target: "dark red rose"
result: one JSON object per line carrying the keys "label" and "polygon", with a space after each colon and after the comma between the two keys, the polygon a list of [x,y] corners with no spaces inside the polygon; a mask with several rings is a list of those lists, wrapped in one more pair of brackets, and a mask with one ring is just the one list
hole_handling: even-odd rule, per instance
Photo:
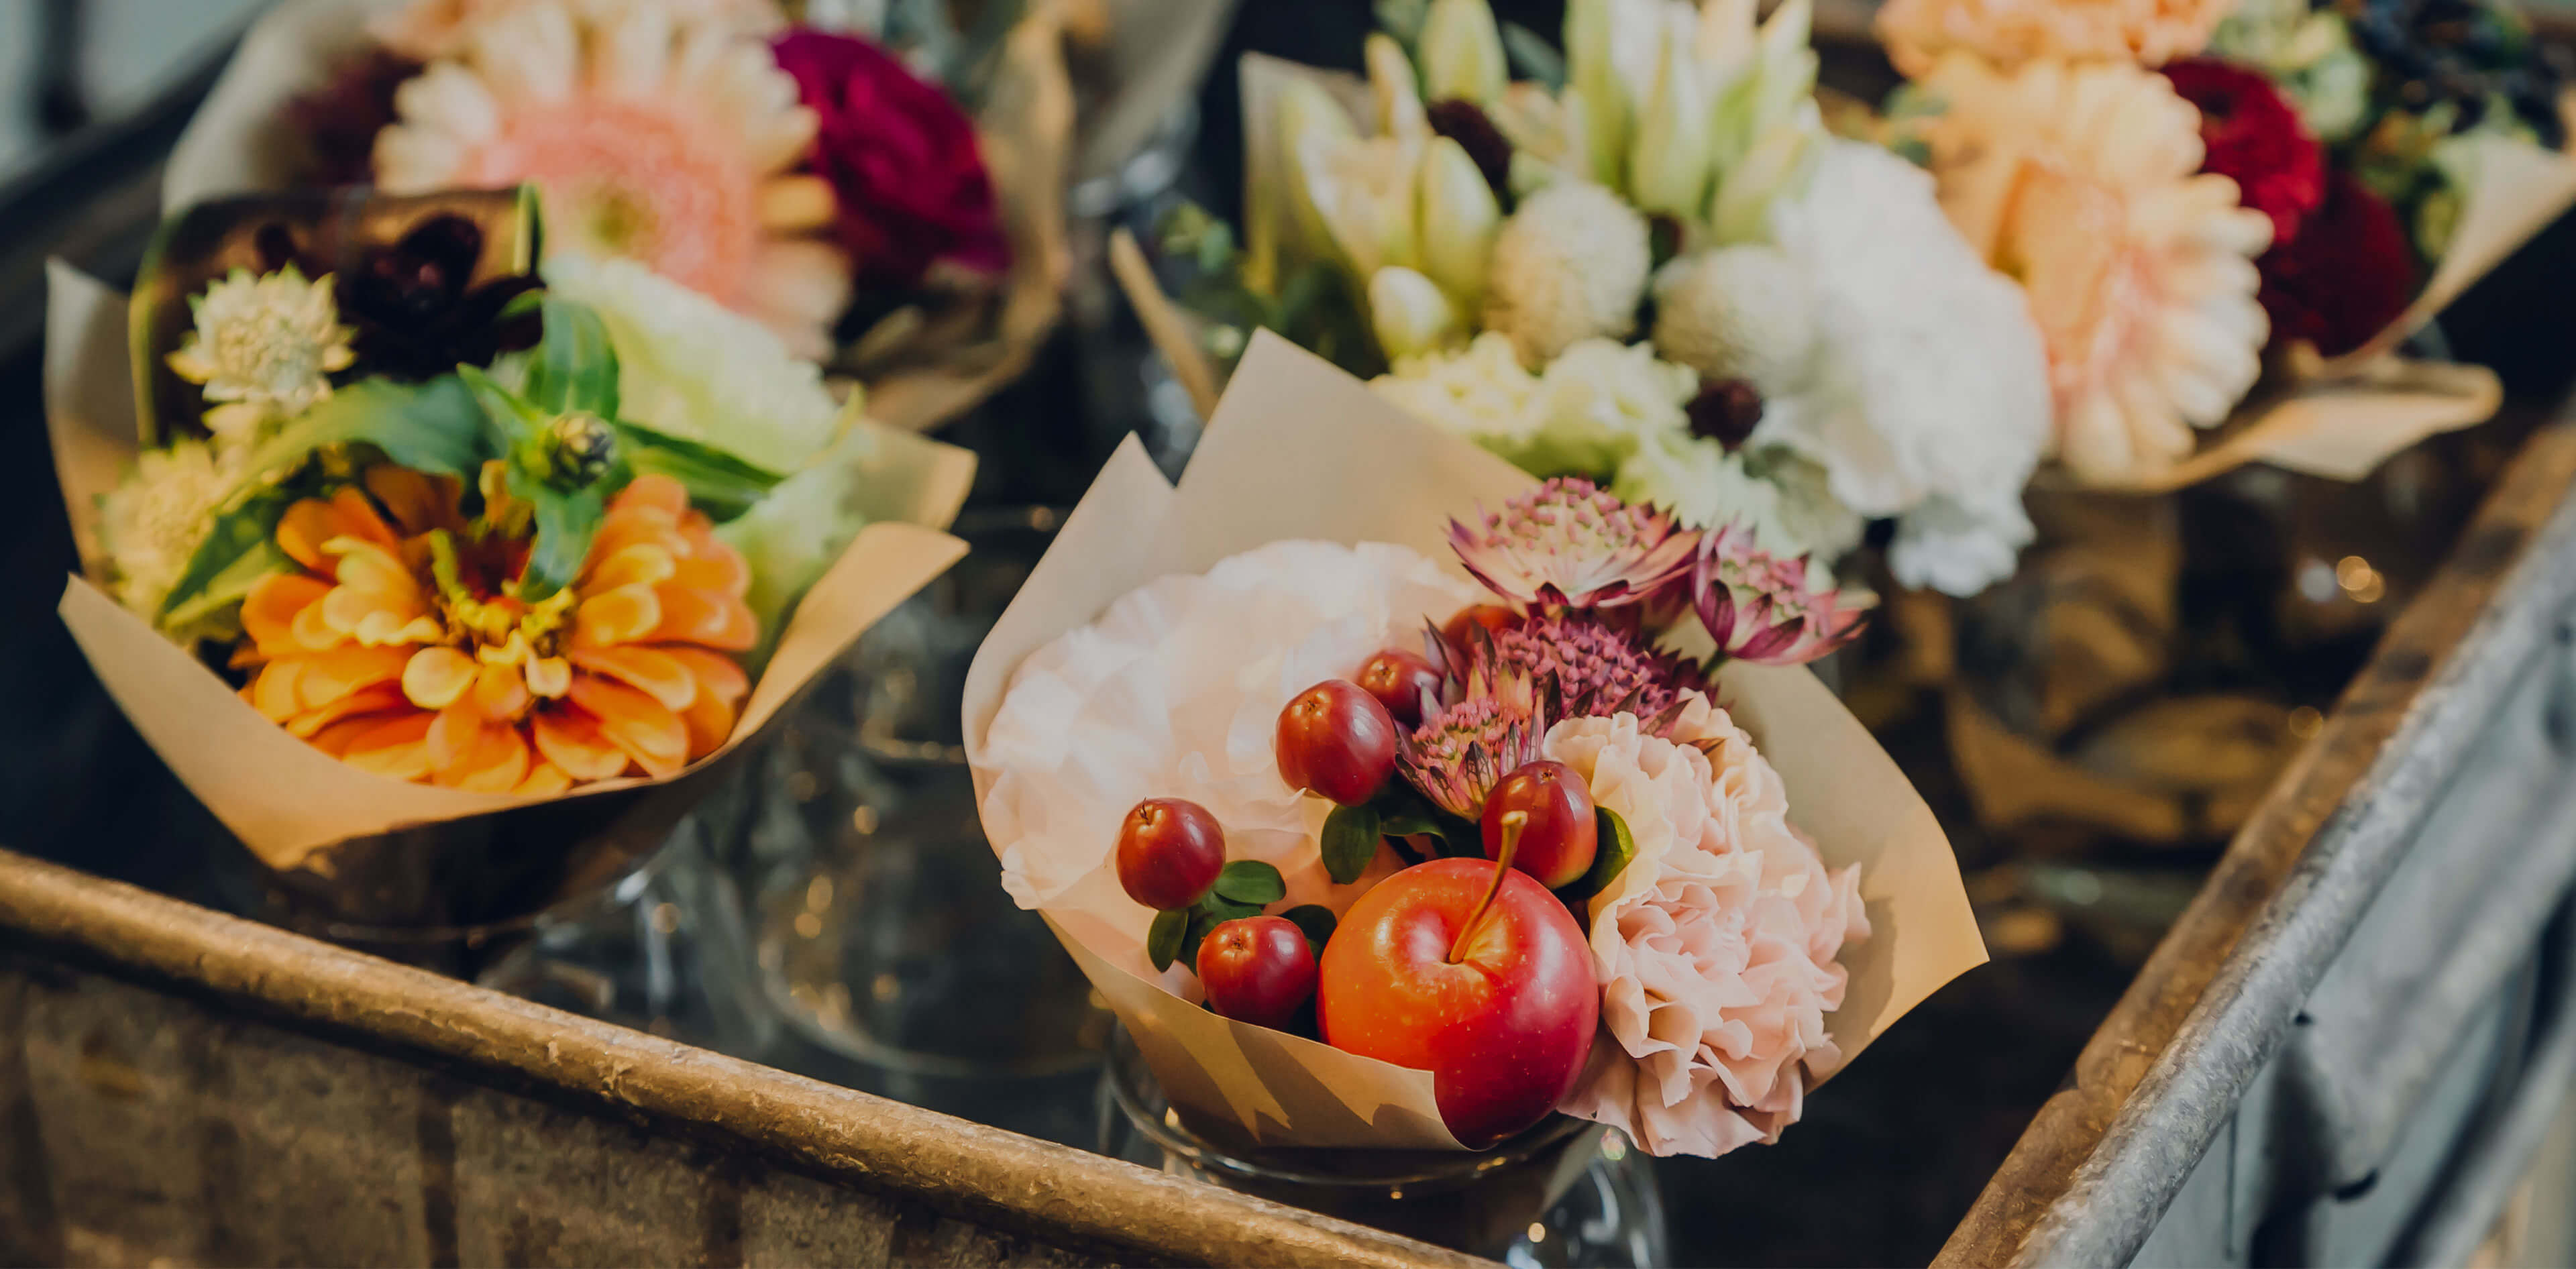
{"label": "dark red rose", "polygon": [[2206,154],[2202,171],[2231,177],[2239,186],[2241,205],[2263,212],[2274,222],[2274,248],[2293,242],[2307,217],[2325,201],[2325,157],[2320,143],[2307,132],[2294,107],[2263,74],[2235,65],[2205,58],[2171,62],[2162,69],[2178,94],[2200,110]]}
{"label": "dark red rose", "polygon": [[396,121],[395,94],[400,85],[425,69],[423,64],[376,47],[336,65],[329,81],[315,90],[292,99],[286,107],[288,118],[307,138],[314,163],[310,183],[326,185],[371,184],[373,179],[372,154],[377,133]]}
{"label": "dark red rose", "polygon": [[2297,238],[2285,247],[2274,247],[2257,261],[2262,280],[2260,298],[2271,319],[2274,346],[2305,339],[2330,358],[2358,349],[2399,317],[2411,303],[2418,285],[2417,268],[2404,225],[2390,206],[2341,169],[2328,172],[2324,204],[2308,218]]}
{"label": "dark red rose", "polygon": [[802,102],[820,116],[810,167],[830,182],[838,200],[837,230],[863,281],[896,286],[913,285],[934,261],[946,260],[981,272],[1001,272],[1010,257],[991,183],[970,118],[940,89],[912,74],[895,58],[860,38],[797,28],[772,44],[779,64],[799,85]]}

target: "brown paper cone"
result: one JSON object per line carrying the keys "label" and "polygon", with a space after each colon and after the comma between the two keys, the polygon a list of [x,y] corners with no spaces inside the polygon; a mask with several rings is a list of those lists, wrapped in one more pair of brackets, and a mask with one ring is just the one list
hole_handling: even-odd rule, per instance
{"label": "brown paper cone", "polygon": [[[1018,665],[1041,646],[1096,619],[1116,598],[1158,576],[1202,573],[1223,559],[1278,540],[1385,541],[1449,562],[1445,523],[1528,488],[1531,478],[1481,450],[1420,423],[1346,374],[1264,331],[1243,359],[1179,488],[1169,485],[1132,438],[1107,466],[978,654],[966,684],[964,728],[980,800],[1001,774],[988,766],[985,741]],[[1850,989],[1827,1027],[1844,1054],[1855,1055],[1928,994],[1986,957],[1953,856],[1932,813],[1873,739],[1808,671],[1735,665],[1720,674],[1721,697],[1785,781],[1795,822],[1813,836],[1828,867],[1858,863],[1872,937],[1844,949]],[[1263,1143],[1328,1148],[1457,1149],[1439,1118],[1428,1075],[1210,1014],[1150,981],[1142,946],[1151,914],[1127,899],[1106,864],[1115,825],[1103,825],[1097,844],[1081,843],[1091,873],[1042,911],[1130,1031],[1174,1104],[1199,1120],[1234,1125]],[[994,832],[995,851],[1046,847]]]}

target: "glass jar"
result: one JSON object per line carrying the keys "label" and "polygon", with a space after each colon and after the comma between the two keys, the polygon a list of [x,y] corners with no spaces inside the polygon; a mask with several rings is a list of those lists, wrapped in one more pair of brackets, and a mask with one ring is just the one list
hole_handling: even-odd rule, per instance
{"label": "glass jar", "polygon": [[1189,1126],[1165,1097],[1131,1038],[1122,1027],[1113,1034],[1099,1092],[1099,1151],[1118,1158],[1520,1267],[1643,1266],[1667,1263],[1668,1247],[1660,1195],[1649,1160],[1616,1131],[1559,1114],[1486,1152],[1324,1150],[1265,1147]]}

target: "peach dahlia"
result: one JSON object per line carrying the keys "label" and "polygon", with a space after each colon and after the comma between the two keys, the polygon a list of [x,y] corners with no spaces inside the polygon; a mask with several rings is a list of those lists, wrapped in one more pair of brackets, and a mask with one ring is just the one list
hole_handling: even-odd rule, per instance
{"label": "peach dahlia", "polygon": [[484,469],[482,514],[469,519],[460,508],[461,482],[390,466],[370,468],[363,484],[295,503],[278,526],[276,545],[300,567],[256,584],[242,607],[246,642],[235,662],[257,670],[242,696],[287,731],[352,765],[404,780],[482,792],[551,795],[578,784],[628,775],[668,776],[720,746],[730,734],[750,682],[734,657],[756,643],[757,622],[744,601],[751,571],[670,477],[640,476],[612,499],[574,584],[540,600],[522,600],[514,587],[527,563],[529,509],[502,492],[497,463]]}

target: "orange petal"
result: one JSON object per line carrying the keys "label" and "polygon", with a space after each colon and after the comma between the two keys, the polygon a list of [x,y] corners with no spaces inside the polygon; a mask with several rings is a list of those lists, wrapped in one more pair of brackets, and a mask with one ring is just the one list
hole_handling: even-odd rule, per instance
{"label": "orange petal", "polygon": [[327,581],[299,574],[277,574],[255,583],[244,600],[242,618],[245,631],[264,654],[273,656],[294,654],[304,650],[291,633],[292,625],[302,611],[321,602],[332,588]]}
{"label": "orange petal", "polygon": [[679,568],[673,553],[661,543],[638,542],[626,545],[603,557],[583,576],[581,584],[585,591],[594,593],[632,584],[650,585],[672,578]]}
{"label": "orange petal", "polygon": [[303,669],[296,680],[297,698],[304,709],[316,709],[359,690],[400,683],[413,649],[398,647],[371,647],[351,645],[301,658]]}
{"label": "orange petal", "polygon": [[303,499],[290,506],[280,520],[276,533],[276,542],[287,555],[308,570],[328,577],[333,575],[337,562],[321,550],[321,544],[342,534],[342,527],[331,503],[316,499]]}
{"label": "orange petal", "polygon": [[457,511],[460,483],[452,477],[433,477],[411,469],[380,463],[368,469],[364,480],[368,489],[405,533],[415,535],[442,528],[453,531],[463,527]]}
{"label": "orange petal", "polygon": [[688,759],[694,761],[718,749],[730,738],[736,719],[736,712],[731,701],[703,691],[681,715],[689,736]]}
{"label": "orange petal", "polygon": [[474,700],[487,718],[495,722],[512,723],[517,721],[532,701],[532,695],[517,664],[491,664],[482,666],[474,682]]}
{"label": "orange petal", "polygon": [[293,716],[284,724],[291,735],[309,739],[325,727],[345,717],[393,710],[408,707],[398,687],[389,684],[343,696],[326,705]]}
{"label": "orange petal", "polygon": [[653,587],[634,585],[604,591],[583,600],[576,612],[574,646],[602,647],[638,641],[653,631],[664,618],[659,594]]}
{"label": "orange petal", "polygon": [[687,664],[654,649],[635,645],[604,648],[575,648],[567,655],[575,666],[618,680],[650,695],[667,708],[675,711],[686,710],[698,694],[698,681]]}
{"label": "orange petal", "polygon": [[686,761],[689,740],[686,726],[677,715],[646,694],[593,674],[575,673],[570,698],[598,718],[599,733],[628,754],[651,775],[661,777],[675,773]]}
{"label": "orange petal", "polygon": [[386,721],[377,721],[375,726],[350,742],[341,760],[355,767],[406,781],[424,780],[432,770],[425,737],[436,716],[427,712],[413,711]]}
{"label": "orange petal", "polygon": [[636,477],[610,503],[609,510],[611,514],[642,509],[662,511],[675,518],[690,510],[687,489],[676,479],[662,474],[647,474]]}
{"label": "orange petal", "polygon": [[676,558],[689,552],[689,542],[674,525],[648,514],[644,516],[613,517],[603,521],[594,538],[590,554],[586,557],[585,570],[599,566],[620,553],[640,547],[660,550]]}
{"label": "orange petal", "polygon": [[363,491],[353,486],[344,486],[333,493],[332,508],[337,512],[342,534],[361,538],[391,551],[399,548],[400,538],[377,512],[373,504]]}
{"label": "orange petal", "polygon": [[437,713],[424,738],[432,771],[442,773],[461,766],[477,750],[486,722],[470,700],[461,697]]}
{"label": "orange petal", "polygon": [[472,792],[507,793],[515,789],[527,773],[530,762],[529,746],[515,727],[487,724],[479,730],[475,746],[460,764],[438,770],[435,777],[437,784]]}
{"label": "orange petal", "polygon": [[564,770],[573,779],[585,781],[613,778],[626,772],[630,760],[625,752],[601,734],[595,717],[579,709],[551,707],[535,714],[533,736],[538,750],[548,762]]}
{"label": "orange petal", "polygon": [[548,797],[558,796],[569,791],[572,785],[570,777],[559,768],[547,762],[539,762],[530,769],[527,774],[512,792],[521,796]]}
{"label": "orange petal", "polygon": [[347,637],[331,627],[324,603],[315,603],[306,606],[297,612],[288,627],[290,646],[299,651],[309,653],[330,649],[345,641]]}
{"label": "orange petal", "polygon": [[273,722],[282,723],[301,709],[297,685],[304,663],[300,658],[273,662],[263,668],[250,685],[248,699],[262,714]]}
{"label": "orange petal", "polygon": [[534,657],[526,663],[523,672],[526,684],[534,695],[552,700],[564,697],[568,693],[571,676],[571,665],[565,657]]}
{"label": "orange petal", "polygon": [[652,630],[653,641],[682,641],[727,651],[746,651],[757,642],[757,621],[747,606],[737,598],[667,583],[653,588],[661,608],[661,621]]}
{"label": "orange petal", "polygon": [[738,702],[748,693],[750,685],[747,673],[737,661],[722,653],[687,645],[656,645],[656,650],[682,662],[698,680],[701,694],[711,694],[730,703]]}
{"label": "orange petal", "polygon": [[401,682],[407,699],[424,710],[442,710],[459,698],[474,682],[477,666],[473,658],[453,647],[433,647],[419,650],[410,657],[402,673]]}
{"label": "orange petal", "polygon": [[331,723],[314,733],[307,743],[335,757],[345,758],[346,752],[356,740],[384,726],[390,716],[383,714],[367,714],[345,717]]}
{"label": "orange petal", "polygon": [[748,564],[738,552],[708,537],[703,543],[695,544],[691,556],[678,562],[676,574],[672,580],[680,584],[733,598],[739,598],[747,593],[752,575]]}

